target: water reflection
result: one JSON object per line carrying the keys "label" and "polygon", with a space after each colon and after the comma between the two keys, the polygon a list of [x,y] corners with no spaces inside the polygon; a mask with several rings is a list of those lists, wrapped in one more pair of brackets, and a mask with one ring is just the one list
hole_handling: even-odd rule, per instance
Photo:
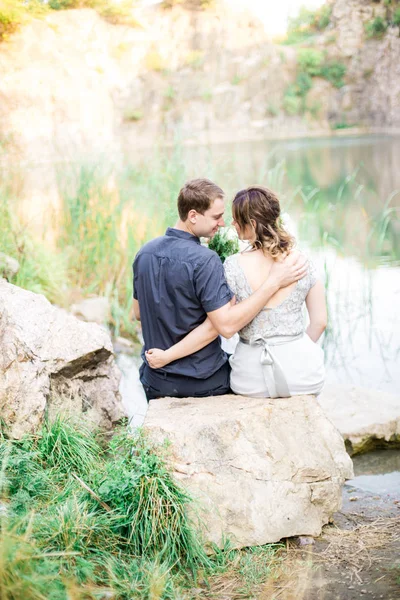
{"label": "water reflection", "polygon": [[395,494],[398,496],[400,492],[400,450],[381,450],[358,456],[353,457],[354,472],[355,476],[352,480],[348,481],[347,484],[373,493],[386,494]]}

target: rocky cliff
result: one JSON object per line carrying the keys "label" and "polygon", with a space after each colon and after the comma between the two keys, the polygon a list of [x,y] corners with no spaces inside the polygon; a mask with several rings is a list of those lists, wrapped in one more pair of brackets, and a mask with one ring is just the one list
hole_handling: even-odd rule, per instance
{"label": "rocky cliff", "polygon": [[383,3],[366,0],[337,0],[332,3],[330,23],[324,31],[303,45],[323,53],[327,60],[345,65],[346,72],[341,86],[336,87],[329,79],[314,75],[300,101],[284,102],[299,72],[298,47],[273,44],[267,37],[261,24],[247,14],[233,13],[222,7],[205,11],[189,10],[177,6],[169,10],[148,8],[138,15],[139,27],[107,24],[93,10],[72,10],[52,13],[23,27],[0,45],[0,153],[33,162],[103,154],[118,156],[122,153],[135,154],[140,146],[153,145],[156,139],[171,142],[178,136],[182,141],[196,143],[273,137],[331,131],[332,126],[343,124],[370,127],[400,127],[400,46],[399,27],[392,24],[378,37],[367,39],[366,24],[387,10]]}

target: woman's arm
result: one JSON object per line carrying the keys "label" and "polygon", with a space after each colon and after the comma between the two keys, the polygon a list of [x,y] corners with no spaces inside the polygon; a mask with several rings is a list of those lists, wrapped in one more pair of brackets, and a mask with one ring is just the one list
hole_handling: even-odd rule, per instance
{"label": "woman's arm", "polygon": [[193,330],[179,342],[167,350],[151,349],[145,353],[147,362],[151,368],[156,369],[161,368],[171,362],[189,355],[201,349],[210,343],[218,337],[218,333],[208,317],[203,323]]}
{"label": "woman's arm", "polygon": [[310,320],[310,323],[306,330],[306,332],[313,341],[316,342],[324,331],[327,325],[327,313],[324,287],[321,281],[318,279],[314,286],[310,289],[306,298],[306,305]]}

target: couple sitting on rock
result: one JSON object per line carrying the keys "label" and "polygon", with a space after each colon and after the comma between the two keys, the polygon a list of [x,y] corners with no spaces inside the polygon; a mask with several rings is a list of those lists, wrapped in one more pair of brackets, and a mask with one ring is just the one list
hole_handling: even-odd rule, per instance
{"label": "couple sitting on rock", "polygon": [[[323,285],[316,277],[313,265],[294,248],[294,240],[281,224],[279,201],[273,192],[261,186],[252,186],[237,193],[232,204],[233,223],[241,240],[248,240],[248,247],[243,251],[227,258],[223,266],[217,254],[200,243],[200,237],[211,238],[224,224],[224,194],[222,189],[207,179],[195,179],[185,184],[178,196],[179,219],[175,227],[167,229],[165,235],[148,242],[138,253],[134,262],[134,310],[136,318],[141,320],[144,340],[140,377],[148,400],[160,397],[200,397],[222,395],[230,392],[255,397],[285,397],[301,394],[318,394],[324,382],[323,350],[316,343],[326,326],[326,309]],[[222,350],[220,335],[230,339],[238,331],[240,340],[231,358]],[[308,311],[310,323],[305,330],[303,311],[304,301]]]}

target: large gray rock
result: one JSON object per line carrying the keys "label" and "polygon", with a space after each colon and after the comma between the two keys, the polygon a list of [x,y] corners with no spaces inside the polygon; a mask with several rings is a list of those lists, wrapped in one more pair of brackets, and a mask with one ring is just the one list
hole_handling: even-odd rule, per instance
{"label": "large gray rock", "polygon": [[230,395],[200,399],[161,399],[151,401],[144,424],[151,437],[158,442],[169,439],[171,443],[171,460],[174,474],[199,502],[207,539],[221,546],[226,535],[232,538],[235,548],[275,542],[285,537],[299,535],[317,536],[341,504],[341,489],[345,480],[353,475],[351,458],[347,455],[341,435],[323,413],[314,397],[308,396],[271,400]]}
{"label": "large gray rock", "polygon": [[18,438],[27,432],[34,432],[40,425],[47,410],[50,415],[56,412],[71,413],[76,416],[82,416],[88,423],[109,429],[124,416],[118,389],[120,374],[113,357],[111,340],[106,332],[95,324],[84,323],[60,309],[53,306],[42,296],[19,288],[0,280],[0,415],[8,427],[12,436]]}
{"label": "large gray rock", "polygon": [[19,262],[14,258],[9,256],[4,253],[0,252],[0,277],[4,277],[4,278],[8,279],[12,277],[17,274],[20,268]]}
{"label": "large gray rock", "polygon": [[70,308],[72,314],[85,321],[90,322],[94,322],[100,324],[105,324],[110,320],[111,312],[110,303],[107,297],[93,297],[91,298],[87,298],[76,304],[73,304]]}
{"label": "large gray rock", "polygon": [[325,413],[337,427],[345,440],[351,454],[362,453],[380,446],[393,445],[400,445],[400,397],[389,393],[348,385],[331,385],[326,385],[318,400]]}

